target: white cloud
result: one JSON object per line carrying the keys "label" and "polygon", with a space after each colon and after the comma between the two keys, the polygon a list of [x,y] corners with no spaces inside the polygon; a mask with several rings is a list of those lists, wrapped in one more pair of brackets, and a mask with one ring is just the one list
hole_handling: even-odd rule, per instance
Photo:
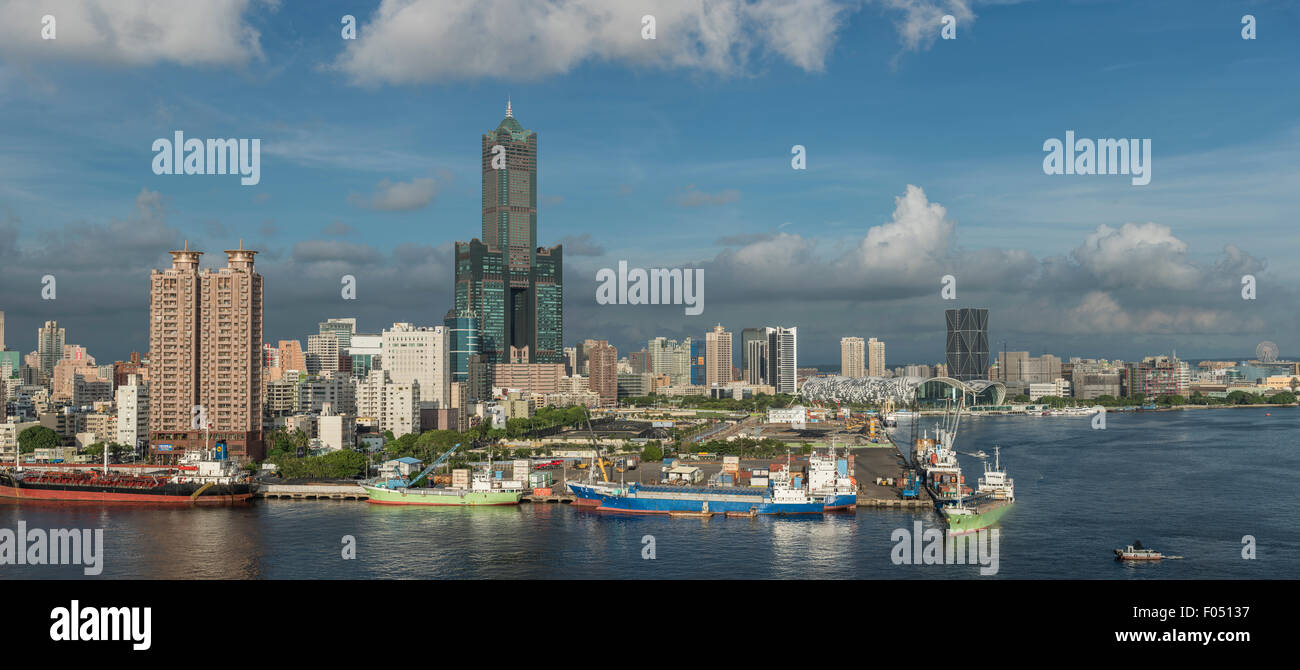
{"label": "white cloud", "polygon": [[939,38],[942,25],[941,20],[944,15],[953,15],[959,32],[973,21],[975,16],[969,6],[969,0],[882,0],[882,5],[903,15],[894,22],[905,50],[916,51],[929,48]]}
{"label": "white cloud", "polygon": [[[858,3],[842,0],[651,0],[633,3],[601,0],[384,0],[334,63],[358,85],[405,84],[486,77],[529,79],[564,73],[587,61],[614,61],[647,67],[691,69],[732,77],[747,72],[753,59],[779,58],[807,71],[822,71],[839,29]],[[642,15],[656,17],[656,40],[642,40]]]}
{"label": "white cloud", "polygon": [[349,194],[349,202],[363,208],[387,211],[408,211],[422,208],[431,203],[437,192],[437,185],[432,178],[416,178],[409,182],[395,182],[385,179],[377,184],[375,193],[369,196],[353,193]]}
{"label": "white cloud", "polygon": [[713,193],[696,190],[695,185],[689,185],[682,194],[677,197],[676,201],[680,206],[689,208],[716,205],[722,205],[737,202],[740,198],[740,191],[733,189],[728,189]]}
{"label": "white cloud", "polygon": [[[204,0],[200,2],[159,2],[152,0],[51,0],[44,2],[0,1],[0,54],[55,60],[71,60],[130,65],[149,65],[164,62],[186,65],[236,65],[263,58],[259,32],[244,20],[251,0]],[[55,17],[56,37],[52,40],[41,39],[42,18],[45,14]]]}

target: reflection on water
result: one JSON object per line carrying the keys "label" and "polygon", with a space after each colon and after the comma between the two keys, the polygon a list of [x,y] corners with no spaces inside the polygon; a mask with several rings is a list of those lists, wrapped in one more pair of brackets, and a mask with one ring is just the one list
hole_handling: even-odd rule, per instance
{"label": "reflection on water", "polygon": [[[675,519],[656,515],[614,515],[556,504],[474,508],[381,506],[362,502],[266,500],[239,506],[186,508],[0,501],[0,528],[15,529],[20,518],[31,528],[104,528],[105,549],[103,578],[233,579],[499,579],[544,578],[603,579],[725,578],[924,579],[979,578],[977,566],[893,565],[891,531],[922,521],[925,527],[941,527],[939,516],[927,511],[869,509],[823,517]],[[1113,416],[1104,430],[1091,430],[1086,418],[986,417],[963,428],[962,452],[1001,445],[1002,460],[1019,483],[1016,506],[1001,521],[999,578],[1291,578],[1300,573],[1300,546],[1294,537],[1290,512],[1300,501],[1300,487],[1280,485],[1258,496],[1258,470],[1241,463],[1266,463],[1277,482],[1292,482],[1300,471],[1300,452],[1293,448],[1300,410],[1224,411]],[[80,566],[0,566],[0,579],[86,579]],[[1134,541],[1186,559],[1153,565],[1116,563],[1111,549]],[[1250,534],[1270,549],[1249,562],[1241,559],[1241,536]],[[356,560],[342,559],[343,536],[356,538]],[[655,538],[656,559],[642,559],[643,536]],[[963,459],[969,474],[979,472],[979,461]]]}

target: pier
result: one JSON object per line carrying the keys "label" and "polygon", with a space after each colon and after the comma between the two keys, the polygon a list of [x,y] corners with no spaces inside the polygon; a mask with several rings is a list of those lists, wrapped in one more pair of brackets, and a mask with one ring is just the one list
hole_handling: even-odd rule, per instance
{"label": "pier", "polygon": [[302,484],[298,485],[280,484],[258,484],[253,486],[253,498],[273,499],[348,500],[367,500],[368,496],[364,489],[357,485],[349,484]]}

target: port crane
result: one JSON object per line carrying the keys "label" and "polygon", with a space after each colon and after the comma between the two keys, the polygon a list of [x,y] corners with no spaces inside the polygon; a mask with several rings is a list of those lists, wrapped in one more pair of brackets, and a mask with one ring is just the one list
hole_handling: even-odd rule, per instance
{"label": "port crane", "polygon": [[461,445],[459,442],[442,454],[432,463],[407,484],[406,488],[412,488],[421,480],[436,468],[443,464]]}
{"label": "port crane", "polygon": [[[600,467],[602,477],[602,481],[608,482],[609,480],[605,467],[604,459],[601,455],[599,445],[589,420],[590,412],[584,406],[584,422],[587,429],[588,435],[593,447],[593,465]],[[595,467],[590,472],[590,476],[594,478]]]}

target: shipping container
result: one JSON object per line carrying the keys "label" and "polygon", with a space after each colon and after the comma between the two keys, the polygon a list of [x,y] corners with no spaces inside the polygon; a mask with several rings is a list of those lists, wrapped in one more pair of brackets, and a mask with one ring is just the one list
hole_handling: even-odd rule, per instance
{"label": "shipping container", "polygon": [[551,488],[533,488],[533,495],[538,496],[551,496]]}
{"label": "shipping container", "polygon": [[767,477],[753,477],[750,481],[751,486],[760,487],[765,487],[768,485],[769,481]]}

